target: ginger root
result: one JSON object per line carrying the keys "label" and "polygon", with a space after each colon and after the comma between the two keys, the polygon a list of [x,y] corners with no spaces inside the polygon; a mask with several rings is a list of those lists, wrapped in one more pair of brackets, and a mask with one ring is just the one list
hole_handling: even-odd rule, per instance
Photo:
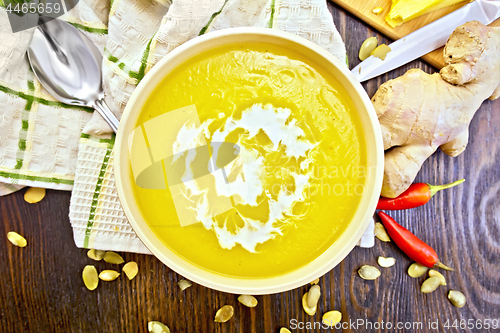
{"label": "ginger root", "polygon": [[412,69],[402,76],[384,83],[373,96],[372,101],[378,116],[382,131],[385,153],[384,177],[381,196],[394,198],[406,190],[414,180],[424,161],[440,147],[446,154],[455,157],[465,150],[468,140],[468,126],[473,116],[485,99],[497,99],[500,94],[500,28],[491,28],[473,20],[457,28],[449,38],[444,50],[445,66],[439,73],[428,74],[418,69]]}

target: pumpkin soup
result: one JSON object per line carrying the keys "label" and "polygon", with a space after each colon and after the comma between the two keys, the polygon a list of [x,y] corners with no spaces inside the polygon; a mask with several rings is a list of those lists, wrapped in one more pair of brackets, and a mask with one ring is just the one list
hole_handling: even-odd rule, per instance
{"label": "pumpkin soup", "polygon": [[[366,178],[366,153],[359,118],[347,94],[334,77],[323,71],[320,65],[287,48],[266,44],[248,43],[225,46],[196,56],[169,73],[151,95],[142,109],[136,125],[147,137],[148,147],[163,146],[172,154],[160,164],[167,181],[164,188],[144,188],[134,183],[134,195],[147,224],[167,246],[193,264],[217,273],[231,276],[253,278],[274,276],[296,269],[314,260],[333,244],[349,224],[360,201]],[[172,135],[172,141],[150,142],[155,138],[146,131],[150,123],[161,129],[156,117],[177,114],[175,122],[184,119]],[[222,164],[210,157],[219,155],[225,143],[229,143],[231,157]],[[178,180],[170,175],[181,164]],[[199,158],[205,149],[208,153],[206,162]],[[186,223],[186,214],[191,214],[193,220]],[[203,172],[196,171],[202,163]]]}

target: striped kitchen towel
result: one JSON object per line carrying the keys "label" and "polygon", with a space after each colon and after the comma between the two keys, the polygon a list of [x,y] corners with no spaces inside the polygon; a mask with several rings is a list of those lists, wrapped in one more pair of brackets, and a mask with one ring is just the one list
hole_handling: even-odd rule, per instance
{"label": "striped kitchen towel", "polygon": [[[75,243],[79,247],[132,252],[149,253],[133,231],[121,208],[114,183],[113,168],[114,134],[101,117],[88,108],[68,106],[55,100],[40,85],[31,71],[25,54],[33,29],[12,34],[4,11],[0,9],[0,32],[3,41],[0,47],[0,174],[0,195],[12,192],[24,186],[33,186],[72,191],[70,210],[70,221],[73,228]],[[80,0],[77,6],[61,18],[78,28],[97,45],[103,55],[103,81],[106,103],[119,117],[133,91],[144,76],[163,56],[183,43],[199,35],[226,28],[245,26],[276,28],[301,36],[323,47],[345,63],[346,58],[345,47],[335,27],[325,0],[158,0]],[[370,230],[364,244],[369,246],[373,241],[373,230]]]}

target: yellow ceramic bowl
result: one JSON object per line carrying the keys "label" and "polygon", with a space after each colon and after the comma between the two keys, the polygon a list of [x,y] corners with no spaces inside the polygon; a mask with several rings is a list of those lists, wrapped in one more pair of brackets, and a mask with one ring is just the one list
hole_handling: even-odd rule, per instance
{"label": "yellow ceramic bowl", "polygon": [[[211,33],[194,39],[180,46],[166,56],[146,75],[132,95],[122,116],[115,146],[115,176],[119,196],[127,218],[137,234],[150,251],[166,265],[181,275],[197,283],[214,289],[237,294],[267,294],[285,291],[304,285],[328,272],[347,256],[359,240],[375,210],[381,187],[383,175],[383,145],[378,121],[371,102],[363,88],[345,66],[324,49],[300,37],[274,29],[252,28],[234,28]],[[131,169],[128,154],[128,136],[134,130],[139,115],[147,99],[168,73],[189,59],[203,52],[228,44],[254,42],[268,43],[288,48],[300,53],[315,63],[320,64],[337,79],[346,90],[354,104],[361,122],[366,145],[368,174],[361,200],[352,220],[336,242],[315,260],[295,270],[274,277],[245,279],[220,275],[196,266],[179,256],[163,243],[150,228],[143,217],[133,194]]]}

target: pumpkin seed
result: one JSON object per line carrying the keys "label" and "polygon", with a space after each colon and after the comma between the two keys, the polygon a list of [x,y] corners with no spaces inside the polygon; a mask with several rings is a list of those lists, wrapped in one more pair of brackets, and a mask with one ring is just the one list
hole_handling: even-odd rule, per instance
{"label": "pumpkin seed", "polygon": [[309,290],[307,300],[307,304],[309,308],[314,308],[317,306],[319,299],[321,295],[321,290],[319,286],[320,285],[313,285]]}
{"label": "pumpkin seed", "polygon": [[368,37],[362,44],[359,51],[359,59],[362,61],[369,57],[372,51],[376,48],[378,43],[378,39],[375,37]]}
{"label": "pumpkin seed", "polygon": [[132,261],[130,261],[123,266],[122,271],[126,275],[129,280],[132,280],[138,273],[138,266],[136,262]]}
{"label": "pumpkin seed", "polygon": [[377,268],[369,265],[363,265],[358,271],[359,276],[364,279],[367,280],[374,280],[379,277],[381,273],[380,272]]}
{"label": "pumpkin seed", "polygon": [[96,261],[101,261],[104,256],[106,252],[101,250],[90,249],[87,253],[87,256],[91,259],[95,260]]}
{"label": "pumpkin seed", "polygon": [[12,231],[11,231],[7,233],[7,237],[10,242],[14,245],[20,247],[25,247],[27,244],[27,240],[22,236],[16,232]]}
{"label": "pumpkin seed", "polygon": [[248,307],[253,307],[257,306],[258,302],[256,298],[254,296],[248,295],[241,295],[238,297],[238,301],[244,305]]}
{"label": "pumpkin seed", "polygon": [[388,45],[384,44],[382,44],[378,46],[369,54],[371,55],[378,58],[382,60],[385,60],[387,53],[388,53],[392,50],[391,49]]}
{"label": "pumpkin seed", "polygon": [[192,282],[184,279],[179,281],[178,282],[178,286],[180,287],[181,291],[183,291],[188,288],[192,286]]}
{"label": "pumpkin seed", "polygon": [[372,11],[372,13],[377,15],[381,13],[383,9],[382,7],[375,7]]}
{"label": "pumpkin seed", "polygon": [[433,276],[435,277],[430,277],[428,278],[422,283],[421,290],[422,293],[430,293],[434,291],[438,288],[441,283],[441,281],[439,277]]}
{"label": "pumpkin seed", "polygon": [[319,278],[316,279],[309,283],[312,285],[315,285],[319,283]]}
{"label": "pumpkin seed", "polygon": [[328,326],[333,327],[342,320],[342,316],[341,312],[337,311],[333,310],[335,311],[329,311],[324,314],[322,318],[322,323]]}
{"label": "pumpkin seed", "polygon": [[24,195],[24,200],[29,203],[31,204],[40,202],[45,196],[46,194],[46,189],[44,188],[38,188],[32,187],[27,190]]}
{"label": "pumpkin seed", "polygon": [[376,222],[375,225],[375,236],[380,240],[384,242],[391,242],[391,240],[388,234],[387,233],[385,228],[382,223],[378,222]]}
{"label": "pumpkin seed", "polygon": [[428,269],[429,268],[418,263],[413,263],[408,269],[408,275],[413,278],[417,278],[423,276],[427,271]]}
{"label": "pumpkin seed", "polygon": [[102,280],[105,281],[112,281],[119,277],[120,275],[120,273],[116,271],[112,270],[103,270],[99,275],[98,277]]}
{"label": "pumpkin seed", "polygon": [[382,267],[386,267],[384,268],[390,267],[394,265],[396,261],[395,258],[391,257],[385,257],[379,256],[378,259],[378,264]]}
{"label": "pumpkin seed", "polygon": [[284,327],[283,326],[280,330],[280,333],[290,333],[292,332],[288,329]]}
{"label": "pumpkin seed", "polygon": [[216,313],[214,321],[223,323],[229,321],[227,320],[231,319],[234,313],[234,308],[230,305],[225,305],[221,307]]}
{"label": "pumpkin seed", "polygon": [[429,272],[429,277],[438,277],[440,280],[440,284],[444,286],[448,285],[447,284],[444,276],[439,272],[431,269]]}
{"label": "pumpkin seed", "polygon": [[87,289],[91,290],[91,291],[96,289],[99,281],[97,272],[96,268],[92,265],[88,265],[84,267],[82,274],[83,281]]}
{"label": "pumpkin seed", "polygon": [[124,259],[118,254],[114,252],[111,251],[107,251],[103,257],[104,261],[113,264],[120,264],[124,263]]}
{"label": "pumpkin seed", "polygon": [[456,307],[461,308],[465,305],[466,301],[465,295],[461,292],[456,290],[450,290],[448,294],[448,298],[452,304]]}
{"label": "pumpkin seed", "polygon": [[316,306],[312,308],[308,306],[307,297],[308,299],[308,294],[307,292],[303,295],[302,300],[302,305],[305,312],[309,315],[314,315],[316,312],[317,308]]}
{"label": "pumpkin seed", "polygon": [[169,327],[162,323],[158,321],[151,321],[149,322],[148,323],[148,331],[151,333],[170,333],[170,331]]}

